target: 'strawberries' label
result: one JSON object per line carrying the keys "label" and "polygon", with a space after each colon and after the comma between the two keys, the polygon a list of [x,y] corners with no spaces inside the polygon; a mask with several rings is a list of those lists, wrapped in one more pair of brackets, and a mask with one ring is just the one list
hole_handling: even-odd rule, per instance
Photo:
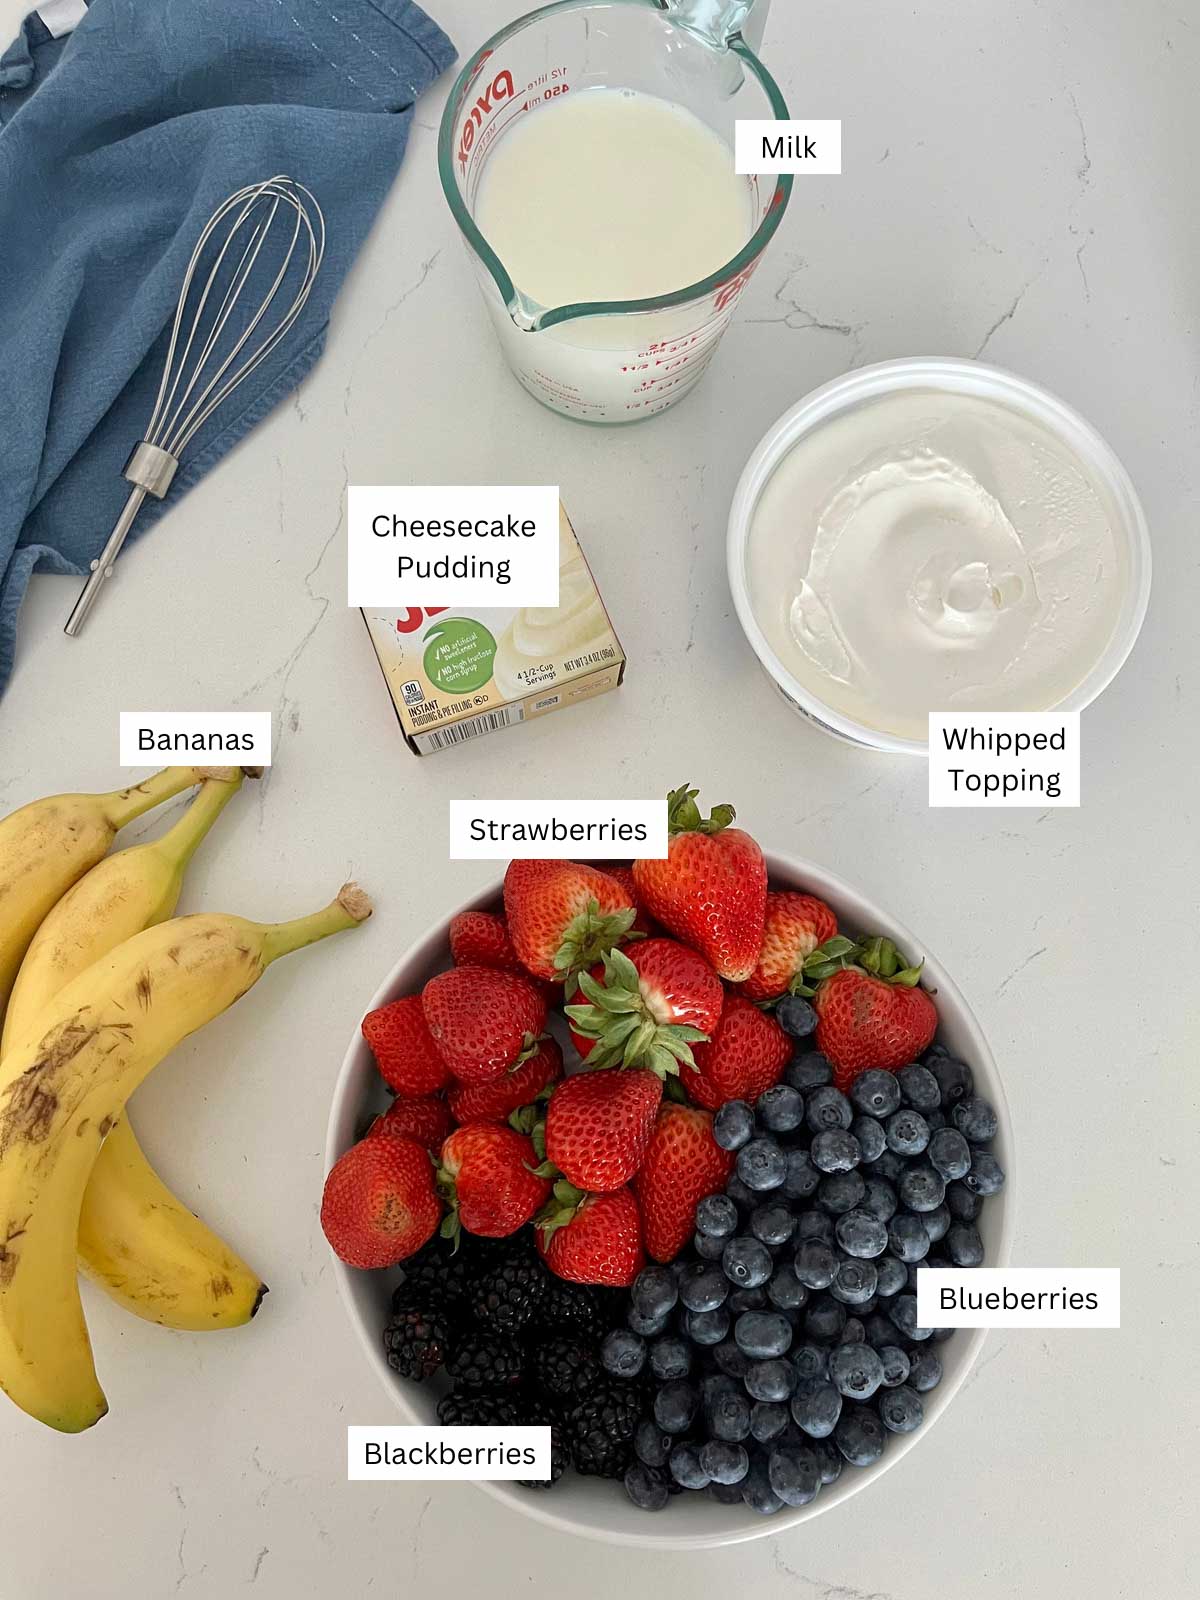
{"label": "'strawberries' label", "polygon": [[508,800],[451,800],[449,813],[449,855],[452,860],[535,859],[665,859],[668,853],[667,802],[662,800],[585,800],[563,801]]}
{"label": "'strawberries' label", "polygon": [[119,717],[119,766],[143,767],[161,764],[164,757],[187,758],[174,764],[267,766],[271,765],[272,721],[270,712],[120,712]]}
{"label": "'strawberries' label", "polygon": [[352,1425],[347,1428],[347,1476],[350,1481],[393,1479],[428,1481],[449,1479],[482,1480],[526,1480],[549,1479],[551,1470],[551,1430],[549,1426],[411,1426],[393,1425],[374,1427]]}
{"label": "'strawberries' label", "polygon": [[840,175],[842,170],[842,125],[840,120],[759,120],[739,119],[735,125],[735,170],[740,175],[774,175],[783,174],[821,176]]}
{"label": "'strawberries' label", "polygon": [[1011,713],[929,713],[929,803],[930,807],[1040,808],[1080,806],[1080,714],[1059,712]]}
{"label": "'strawberries' label", "polygon": [[924,1268],[917,1273],[917,1321],[920,1328],[1083,1328],[1110,1329],[1120,1328],[1120,1268],[979,1268],[962,1269]]}

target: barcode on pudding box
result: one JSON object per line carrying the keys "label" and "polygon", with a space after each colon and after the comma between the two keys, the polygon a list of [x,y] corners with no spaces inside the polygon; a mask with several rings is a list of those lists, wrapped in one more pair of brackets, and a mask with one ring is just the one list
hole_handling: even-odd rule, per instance
{"label": "barcode on pudding box", "polygon": [[440,729],[415,736],[414,742],[421,753],[433,753],[462,742],[520,723],[524,720],[524,708],[520,705],[497,708]]}

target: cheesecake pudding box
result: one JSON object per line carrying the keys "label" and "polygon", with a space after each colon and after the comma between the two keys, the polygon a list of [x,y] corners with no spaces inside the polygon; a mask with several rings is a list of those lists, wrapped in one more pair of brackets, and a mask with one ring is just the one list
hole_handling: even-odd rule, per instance
{"label": "cheesecake pudding box", "polygon": [[621,685],[626,659],[565,509],[560,506],[560,590],[558,607],[511,609],[412,608],[402,613],[366,611],[362,613],[408,747],[423,756],[596,697]]}

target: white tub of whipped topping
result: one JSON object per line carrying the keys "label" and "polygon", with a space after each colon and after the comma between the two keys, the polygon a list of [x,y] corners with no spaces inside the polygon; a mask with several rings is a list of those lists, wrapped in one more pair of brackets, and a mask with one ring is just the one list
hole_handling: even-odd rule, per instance
{"label": "white tub of whipped topping", "polygon": [[362,611],[407,744],[418,755],[432,753],[593,698],[619,686],[624,676],[625,656],[566,512],[560,505],[560,594],[558,607],[513,609],[411,608],[401,614]]}
{"label": "white tub of whipped topping", "polygon": [[1108,685],[1134,646],[1148,603],[1151,561],[1146,522],[1132,483],[1112,450],[1086,421],[1056,396],[1013,374],[968,360],[895,361],[855,371],[815,391],[779,420],[753,454],[736,491],[729,523],[728,570],[738,618],[763,667],[792,706],[835,735],[882,751],[925,754],[929,712],[1082,710]]}

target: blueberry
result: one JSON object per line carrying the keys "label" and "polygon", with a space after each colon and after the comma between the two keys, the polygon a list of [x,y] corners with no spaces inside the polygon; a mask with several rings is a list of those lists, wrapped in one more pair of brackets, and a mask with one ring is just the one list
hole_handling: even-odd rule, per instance
{"label": "blueberry", "polygon": [[884,1375],[883,1362],[878,1353],[866,1343],[843,1343],[832,1354],[830,1360],[830,1380],[843,1396],[851,1400],[866,1401],[882,1386]]}
{"label": "blueberry", "polygon": [[634,1452],[646,1466],[660,1467],[665,1464],[675,1442],[674,1437],[660,1429],[652,1419],[647,1418],[638,1424],[634,1437]]}
{"label": "blueberry", "polygon": [[908,1382],[910,1387],[921,1393],[930,1392],[941,1380],[943,1370],[941,1360],[933,1350],[921,1350],[912,1355]]}
{"label": "blueberry", "polygon": [[740,1484],[747,1475],[750,1463],[748,1453],[740,1443],[732,1443],[714,1439],[704,1444],[700,1452],[700,1465],[713,1482],[729,1486]]}
{"label": "blueberry", "polygon": [[767,1443],[779,1436],[787,1427],[789,1419],[789,1410],[786,1404],[765,1401],[758,1401],[751,1408],[751,1436],[756,1442]]}
{"label": "blueberry", "polygon": [[907,1382],[910,1371],[910,1359],[903,1349],[894,1344],[886,1344],[879,1348],[878,1353],[883,1366],[883,1385],[888,1388],[895,1388]]}
{"label": "blueberry", "polygon": [[949,1126],[949,1119],[946,1113],[940,1109],[927,1109],[923,1113],[931,1134]]}
{"label": "blueberry", "polygon": [[890,1149],[886,1149],[883,1154],[869,1164],[867,1176],[877,1178],[895,1185],[906,1168],[906,1164],[903,1158]]}
{"label": "blueberry", "polygon": [[714,1194],[701,1199],[696,1208],[695,1218],[696,1232],[712,1239],[724,1239],[735,1233],[738,1223],[738,1214],[736,1206],[726,1195]]}
{"label": "blueberry", "polygon": [[929,1338],[931,1330],[920,1327],[917,1321],[917,1300],[915,1294],[905,1293],[895,1297],[889,1307],[889,1314],[901,1334],[909,1341],[923,1341]]}
{"label": "blueberry", "polygon": [[747,1392],[754,1401],[781,1402],[788,1400],[797,1385],[797,1375],[792,1364],[781,1356],[753,1363],[747,1373],[744,1381]]}
{"label": "blueberry", "polygon": [[645,1338],[627,1329],[617,1328],[607,1334],[601,1346],[600,1355],[602,1364],[609,1373],[624,1380],[637,1377],[645,1364],[647,1353]]}
{"label": "blueberry", "polygon": [[734,1317],[751,1310],[766,1310],[769,1304],[765,1287],[760,1286],[748,1289],[734,1289],[727,1302],[727,1308]]}
{"label": "blueberry", "polygon": [[784,1078],[788,1085],[806,1094],[810,1090],[832,1084],[832,1068],[827,1058],[821,1052],[806,1052],[795,1057],[785,1070]]}
{"label": "blueberry", "polygon": [[751,1363],[750,1358],[742,1352],[732,1338],[727,1338],[713,1348],[713,1357],[721,1372],[739,1381],[743,1379]]}
{"label": "blueberry", "polygon": [[695,1344],[703,1346],[714,1346],[727,1337],[731,1323],[730,1314],[724,1306],[710,1311],[699,1312],[687,1311],[684,1317],[684,1332]]}
{"label": "blueberry", "polygon": [[791,1133],[802,1125],[804,1114],[804,1099],[802,1093],[784,1082],[766,1090],[754,1105],[758,1124],[770,1133],[781,1134]]}
{"label": "blueberry", "polygon": [[989,1103],[981,1098],[973,1096],[959,1100],[952,1108],[951,1119],[954,1127],[972,1143],[986,1143],[994,1137],[998,1128],[998,1120],[995,1112]]}
{"label": "blueberry", "polygon": [[915,1157],[925,1152],[930,1140],[930,1131],[924,1117],[915,1109],[903,1108],[888,1119],[885,1128],[888,1148],[905,1157]]}
{"label": "blueberry", "polygon": [[687,1430],[695,1416],[699,1405],[699,1393],[695,1386],[685,1380],[671,1380],[661,1386],[654,1397],[653,1406],[654,1419],[666,1433],[679,1434]]}
{"label": "blueberry", "polygon": [[886,1224],[897,1211],[898,1202],[894,1186],[883,1179],[874,1177],[866,1177],[863,1196],[859,1203],[860,1208]]}
{"label": "blueberry", "polygon": [[718,1109],[714,1117],[712,1131],[715,1142],[726,1151],[736,1151],[746,1144],[754,1134],[754,1115],[748,1101],[734,1100],[725,1103]]}
{"label": "blueberry", "polygon": [[834,1225],[832,1217],[822,1211],[810,1210],[801,1213],[798,1218],[794,1238],[797,1246],[804,1241],[815,1239],[832,1246],[834,1235],[833,1231]]}
{"label": "blueberry", "polygon": [[740,1213],[747,1213],[760,1203],[760,1195],[745,1184],[735,1171],[727,1180],[725,1192],[727,1197],[734,1201]]}
{"label": "blueberry", "polygon": [[753,1235],[769,1247],[785,1244],[791,1237],[795,1227],[795,1220],[790,1210],[785,1205],[772,1204],[758,1206],[750,1215],[750,1228]]}
{"label": "blueberry", "polygon": [[892,1219],[888,1232],[888,1240],[891,1252],[901,1263],[910,1264],[921,1260],[928,1254],[930,1243],[928,1233],[921,1218],[908,1213],[900,1213]]}
{"label": "blueberry", "polygon": [[750,1436],[751,1402],[741,1389],[735,1388],[714,1394],[705,1408],[704,1420],[710,1437],[727,1442],[740,1442]]}
{"label": "blueberry", "polygon": [[900,1087],[894,1074],[880,1069],[868,1069],[856,1078],[850,1088],[850,1097],[857,1108],[867,1115],[881,1119],[890,1115],[899,1108],[901,1100]]}
{"label": "blueberry", "polygon": [[801,1284],[810,1290],[824,1290],[833,1282],[837,1272],[838,1259],[832,1248],[820,1239],[806,1239],[797,1249],[794,1260],[794,1270]]}
{"label": "blueberry", "polygon": [[828,1294],[820,1294],[811,1299],[804,1313],[804,1330],[810,1339],[831,1342],[838,1338],[848,1318],[845,1306]]}
{"label": "blueberry", "polygon": [[883,1426],[875,1410],[867,1406],[857,1405],[845,1409],[834,1433],[835,1443],[846,1461],[853,1466],[864,1467],[873,1464],[883,1454],[885,1434]]}
{"label": "blueberry", "polygon": [[795,1311],[803,1307],[808,1299],[808,1288],[797,1276],[794,1266],[786,1262],[781,1262],[776,1268],[767,1285],[767,1297],[770,1304],[781,1311]]}
{"label": "blueberry", "polygon": [[631,1331],[645,1338],[653,1338],[664,1331],[669,1321],[670,1313],[655,1317],[647,1316],[640,1311],[635,1304],[631,1304],[626,1317],[627,1325]]}
{"label": "blueberry", "polygon": [[827,1129],[814,1136],[810,1149],[810,1157],[814,1165],[824,1173],[846,1172],[858,1167],[861,1155],[857,1141],[850,1132],[839,1129]]}
{"label": "blueberry", "polygon": [[962,1179],[970,1169],[972,1160],[971,1150],[964,1135],[955,1128],[943,1128],[933,1134],[928,1147],[929,1160],[942,1177],[948,1181]]}
{"label": "blueberry", "polygon": [[813,1194],[819,1184],[821,1173],[813,1166],[807,1149],[793,1148],[787,1152],[785,1177],[781,1192],[783,1197],[789,1200],[795,1200],[807,1198]]}
{"label": "blueberry", "polygon": [[953,1220],[970,1222],[976,1220],[982,1208],[982,1198],[963,1182],[957,1181],[947,1185],[945,1204]]}
{"label": "blueberry", "polygon": [[705,1414],[723,1398],[743,1395],[744,1387],[741,1382],[727,1374],[720,1372],[709,1372],[700,1380],[701,1405]]}
{"label": "blueberry", "polygon": [[984,1257],[984,1247],[978,1230],[973,1224],[957,1223],[950,1228],[946,1237],[946,1249],[951,1261],[957,1268],[973,1268],[982,1264]]}
{"label": "blueberry", "polygon": [[815,1031],[817,1024],[817,1015],[814,1008],[804,997],[790,994],[784,996],[779,1002],[775,1010],[775,1018],[784,1031],[795,1038],[806,1038]]}
{"label": "blueberry", "polygon": [[720,1265],[710,1262],[690,1262],[679,1283],[679,1299],[688,1311],[700,1313],[714,1311],[724,1303],[729,1291],[729,1284]]}
{"label": "blueberry", "polygon": [[970,1068],[964,1063],[949,1055],[929,1056],[925,1062],[938,1084],[942,1107],[950,1107],[959,1101],[973,1096],[973,1078]]}
{"label": "blueberry", "polygon": [[784,1503],[791,1506],[802,1506],[814,1500],[821,1487],[821,1473],[818,1457],[810,1448],[779,1445],[770,1452],[768,1474],[771,1487]]}
{"label": "blueberry", "polygon": [[790,1358],[800,1380],[805,1381],[823,1380],[827,1374],[829,1351],[822,1346],[814,1343],[805,1343],[794,1346],[790,1354]]}
{"label": "blueberry", "polygon": [[919,1427],[924,1418],[924,1408],[919,1394],[907,1384],[903,1384],[882,1394],[878,1402],[878,1410],[880,1418],[887,1429],[897,1433],[909,1433]]}
{"label": "blueberry", "polygon": [[746,1506],[762,1515],[773,1515],[783,1508],[783,1503],[771,1486],[766,1462],[762,1460],[753,1460],[742,1484],[742,1498]]}
{"label": "blueberry", "polygon": [[901,1203],[911,1211],[921,1213],[936,1210],[942,1203],[945,1197],[945,1180],[928,1163],[919,1163],[910,1167],[901,1178],[898,1191]]}
{"label": "blueberry", "polygon": [[808,1096],[805,1121],[813,1135],[828,1130],[848,1130],[853,1120],[853,1110],[849,1101],[839,1090],[829,1085],[815,1090]]}
{"label": "blueberry", "polygon": [[877,1277],[877,1294],[882,1297],[889,1297],[903,1290],[907,1283],[907,1273],[904,1264],[895,1256],[887,1252],[876,1260]]}
{"label": "blueberry", "polygon": [[737,1235],[726,1244],[722,1258],[722,1269],[730,1283],[740,1288],[753,1288],[766,1283],[773,1269],[772,1257],[767,1247],[752,1236]]}
{"label": "blueberry", "polygon": [[668,1470],[673,1478],[682,1488],[697,1490],[705,1488],[711,1480],[702,1467],[700,1446],[688,1440],[675,1446],[668,1459]]}
{"label": "blueberry", "polygon": [[931,1243],[936,1243],[944,1238],[951,1224],[952,1218],[947,1206],[944,1202],[933,1211],[922,1214],[921,1218]]}
{"label": "blueberry", "polygon": [[708,1487],[707,1491],[710,1497],[718,1503],[725,1505],[743,1505],[742,1485],[729,1486],[713,1482]]}
{"label": "blueberry", "polygon": [[765,1360],[786,1354],[792,1342],[792,1329],[787,1317],[776,1311],[748,1311],[738,1317],[734,1326],[734,1338],[739,1348],[754,1361]]}
{"label": "blueberry", "polygon": [[850,1131],[859,1144],[862,1162],[869,1162],[877,1159],[887,1147],[886,1133],[882,1124],[876,1118],[866,1115],[859,1115],[853,1120]]}
{"label": "blueberry", "polygon": [[624,1475],[624,1485],[629,1498],[634,1505],[641,1509],[652,1512],[664,1509],[670,1498],[665,1474],[660,1470],[637,1461],[627,1469]]}
{"label": "blueberry", "polygon": [[631,1288],[631,1301],[633,1306],[643,1317],[652,1319],[667,1316],[676,1304],[678,1291],[675,1277],[668,1267],[655,1265],[644,1268],[638,1275]]}
{"label": "blueberry", "polygon": [[981,1150],[974,1153],[971,1170],[962,1181],[973,1194],[980,1196],[986,1196],[999,1192],[1005,1181],[1005,1174],[995,1157],[988,1151]]}
{"label": "blueberry", "polygon": [[905,1103],[919,1111],[926,1111],[938,1108],[941,1102],[941,1091],[936,1077],[928,1067],[918,1064],[911,1064],[902,1068],[896,1076]]}
{"label": "blueberry", "polygon": [[835,1430],[843,1408],[843,1396],[832,1383],[823,1379],[800,1382],[789,1404],[793,1421],[809,1437],[817,1439],[829,1437]]}
{"label": "blueberry", "polygon": [[843,1460],[832,1439],[816,1440],[814,1446],[818,1457],[823,1485],[829,1485],[837,1481],[843,1471]]}
{"label": "blueberry", "polygon": [[888,1245],[889,1235],[887,1225],[864,1210],[852,1210],[839,1217],[835,1226],[835,1234],[838,1244],[848,1255],[863,1259],[873,1259],[884,1253]]}
{"label": "blueberry", "polygon": [[877,1286],[877,1271],[872,1260],[845,1259],[839,1263],[837,1274],[830,1290],[831,1296],[845,1305],[856,1307],[864,1306],[875,1295]]}
{"label": "blueberry", "polygon": [[697,1256],[703,1261],[719,1261],[723,1253],[724,1243],[722,1239],[714,1238],[697,1232],[693,1236],[693,1248]]}
{"label": "blueberry", "polygon": [[[857,1207],[865,1195],[865,1180],[857,1170],[830,1173],[821,1180],[817,1196],[818,1203],[823,1210],[836,1217]],[[832,1137],[848,1137],[843,1135],[835,1135]]]}
{"label": "blueberry", "polygon": [[692,1365],[692,1349],[686,1339],[673,1335],[666,1335],[654,1341],[649,1348],[649,1366],[654,1377],[662,1381],[689,1377]]}
{"label": "blueberry", "polygon": [[787,1171],[787,1162],[785,1153],[773,1139],[755,1138],[741,1148],[737,1156],[737,1176],[754,1192],[763,1192],[779,1188],[785,1180]]}

